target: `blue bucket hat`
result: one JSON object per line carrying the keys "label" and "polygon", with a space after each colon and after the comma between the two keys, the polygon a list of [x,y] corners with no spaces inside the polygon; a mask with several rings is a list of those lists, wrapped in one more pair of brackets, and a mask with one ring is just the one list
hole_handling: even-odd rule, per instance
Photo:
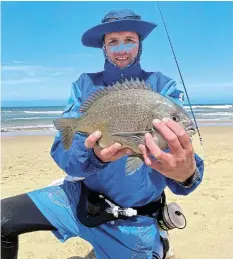
{"label": "blue bucket hat", "polygon": [[131,31],[136,33],[140,35],[140,40],[143,41],[151,32],[157,25],[154,23],[142,21],[140,16],[135,13],[131,10],[127,9],[122,9],[124,10],[111,11],[102,19],[102,23],[98,25],[93,27],[85,32],[82,37],[82,41],[83,45],[89,47],[102,48],[103,42],[103,38],[105,34],[113,32],[127,31]]}

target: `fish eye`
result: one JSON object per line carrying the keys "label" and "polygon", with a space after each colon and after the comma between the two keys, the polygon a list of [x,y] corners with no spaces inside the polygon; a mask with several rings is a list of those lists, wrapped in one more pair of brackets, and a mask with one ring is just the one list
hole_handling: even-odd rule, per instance
{"label": "fish eye", "polygon": [[173,121],[178,122],[180,121],[180,119],[179,115],[175,114],[172,114],[171,117]]}

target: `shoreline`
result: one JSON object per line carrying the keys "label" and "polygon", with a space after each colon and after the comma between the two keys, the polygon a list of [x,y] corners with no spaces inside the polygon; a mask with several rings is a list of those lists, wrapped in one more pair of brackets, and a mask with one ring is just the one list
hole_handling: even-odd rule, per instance
{"label": "shoreline", "polygon": [[[6,128],[1,128],[1,137],[14,136],[32,136],[30,135],[37,136],[54,136],[56,135],[58,131],[55,128],[43,126],[37,127],[29,127],[23,128],[19,126],[20,127]],[[206,120],[204,121],[197,121],[198,126],[201,130],[201,128],[210,127],[233,127],[233,120],[226,120],[222,121],[216,120]]]}

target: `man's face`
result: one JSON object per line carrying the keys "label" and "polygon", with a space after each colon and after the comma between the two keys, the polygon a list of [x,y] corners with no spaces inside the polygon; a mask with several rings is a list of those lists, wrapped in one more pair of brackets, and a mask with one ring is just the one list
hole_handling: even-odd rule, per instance
{"label": "man's face", "polygon": [[121,68],[125,67],[137,56],[139,47],[139,37],[137,33],[133,32],[115,32],[107,34],[106,33],[104,40],[107,54],[111,61]]}

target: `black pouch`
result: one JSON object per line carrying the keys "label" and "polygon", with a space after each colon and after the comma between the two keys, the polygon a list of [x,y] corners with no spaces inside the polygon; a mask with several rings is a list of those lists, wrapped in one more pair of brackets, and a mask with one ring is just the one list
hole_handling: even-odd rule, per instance
{"label": "black pouch", "polygon": [[92,228],[100,225],[107,222],[114,221],[120,219],[124,219],[128,218],[120,214],[118,218],[117,218],[113,215],[109,213],[106,212],[105,209],[110,206],[105,200],[104,198],[100,197],[102,195],[98,193],[93,191],[92,191],[86,187],[82,182],[81,185],[81,193],[79,203],[77,207],[77,216],[81,223],[86,226]]}

